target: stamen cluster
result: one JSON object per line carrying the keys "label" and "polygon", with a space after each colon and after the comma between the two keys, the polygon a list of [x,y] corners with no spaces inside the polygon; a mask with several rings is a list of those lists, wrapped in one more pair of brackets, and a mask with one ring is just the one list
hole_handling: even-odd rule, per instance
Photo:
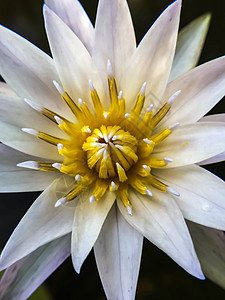
{"label": "stamen cluster", "polygon": [[160,122],[170,109],[173,103],[180,93],[178,90],[157,112],[153,113],[153,105],[149,106],[146,112],[142,116],[145,100],[145,95],[146,83],[144,83],[138,95],[134,106],[130,112],[126,112],[126,100],[123,95],[122,91],[118,92],[116,80],[112,74],[110,63],[108,61],[108,84],[110,103],[109,109],[105,112],[98,94],[91,80],[89,81],[90,89],[90,95],[92,100],[94,111],[92,111],[82,99],[78,99],[76,104],[69,95],[58,83],[54,81],[55,86],[60,93],[62,98],[68,106],[77,119],[77,123],[73,123],[62,116],[44,107],[39,107],[28,99],[24,99],[27,103],[47,118],[58,125],[67,135],[69,139],[62,139],[50,135],[46,133],[26,128],[21,129],[34,135],[38,138],[56,146],[60,154],[63,157],[62,162],[57,162],[53,164],[50,162],[26,162],[18,165],[25,167],[30,167],[45,171],[63,172],[62,173],[75,177],[74,187],[62,198],[57,201],[56,206],[73,200],[88,189],[92,189],[92,194],[89,200],[92,202],[101,199],[107,190],[117,193],[117,195],[122,201],[127,209],[128,213],[132,216],[132,205],[129,200],[129,195],[128,188],[132,187],[140,193],[148,196],[152,196],[151,187],[157,188],[159,191],[172,193],[178,195],[172,188],[168,186],[152,175],[151,171],[155,168],[162,168],[174,160],[171,158],[158,159],[151,156],[155,147],[171,134],[172,132],[179,124],[177,123],[157,134],[153,134],[154,127]]}

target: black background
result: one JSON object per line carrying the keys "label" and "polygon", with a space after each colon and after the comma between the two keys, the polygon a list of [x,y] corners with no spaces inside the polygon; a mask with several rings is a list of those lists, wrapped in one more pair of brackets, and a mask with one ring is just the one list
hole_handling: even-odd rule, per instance
{"label": "black background", "polygon": [[[225,292],[219,287],[208,280],[204,281],[197,280],[189,275],[178,266],[168,257],[149,242],[145,240],[140,274],[137,291],[136,299],[165,299],[169,300],[186,299],[223,299],[225,296]],[[53,300],[66,299],[106,299],[101,284],[95,263],[93,253],[91,253],[83,265],[80,275],[77,275],[73,269],[71,259],[67,260],[45,283]],[[42,0],[8,0],[6,1],[0,0],[0,23],[22,35],[49,54],[49,50],[44,30],[42,14]],[[225,45],[225,0],[183,0],[183,5],[181,19],[181,28],[186,25],[195,18],[207,12],[212,12],[212,18],[210,28],[200,61],[202,63],[220,56],[224,55]],[[2,248],[16,225],[34,200],[38,195],[38,193],[22,193],[18,194],[0,194],[0,248]],[[171,3],[171,1],[159,0],[131,0],[128,1],[133,19],[138,42],[165,7]],[[97,0],[81,1],[93,22],[94,21],[97,5]],[[224,170],[224,163],[211,165],[208,169],[225,179]],[[210,113],[224,112],[224,102],[221,101]]]}

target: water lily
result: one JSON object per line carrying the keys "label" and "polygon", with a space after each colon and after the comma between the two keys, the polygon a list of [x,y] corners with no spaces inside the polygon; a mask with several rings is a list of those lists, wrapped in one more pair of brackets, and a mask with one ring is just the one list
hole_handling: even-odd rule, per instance
{"label": "water lily", "polygon": [[[74,267],[77,273],[93,247],[97,264],[107,299],[134,299],[141,257],[143,236],[156,245],[193,276],[204,279],[199,259],[207,275],[221,284],[220,277],[224,270],[219,263],[216,272],[212,272],[213,261],[204,258],[211,250],[219,261],[217,242],[221,241],[220,230],[225,230],[225,185],[223,181],[204,169],[200,165],[223,160],[225,151],[225,115],[203,117],[225,94],[225,57],[219,58],[195,68],[207,29],[209,18],[208,14],[197,20],[181,32],[176,46],[181,4],[180,0],[175,1],[158,18],[137,47],[130,13],[125,0],[99,0],[95,29],[78,1],[66,0],[47,0],[44,9],[45,25],[53,59],[22,38],[4,27],[0,27],[0,73],[7,83],[1,83],[0,138],[2,143],[0,148],[1,184],[1,192],[44,191],[33,204],[14,231],[3,251],[0,262],[1,269],[8,268],[1,282],[0,289],[1,299],[25,299],[71,254]],[[189,221],[189,225],[197,251],[196,253],[185,219]]]}

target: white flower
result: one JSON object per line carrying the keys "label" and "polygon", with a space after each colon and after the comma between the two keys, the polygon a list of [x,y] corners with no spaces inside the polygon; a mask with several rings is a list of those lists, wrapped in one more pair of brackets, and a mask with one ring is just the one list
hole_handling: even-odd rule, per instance
{"label": "white flower", "polygon": [[[1,84],[0,138],[2,142],[0,164],[2,170],[8,162],[7,170],[13,171],[2,176],[1,191],[31,191],[45,189],[28,211],[15,230],[4,249],[1,258],[1,269],[8,268],[2,280],[0,296],[24,299],[71,253],[75,269],[79,273],[83,262],[93,247],[100,275],[108,299],[134,299],[144,236],[165,252],[190,274],[203,279],[203,274],[184,218],[199,224],[221,230],[225,230],[225,183],[198,165],[224,160],[225,146],[225,134],[224,115],[203,117],[225,94],[225,58],[220,58],[187,72],[196,64],[208,22],[208,16],[196,21],[181,34],[175,55],[181,0],[177,0],[169,6],[149,30],[137,48],[130,14],[125,0],[100,0],[94,29],[78,1],[63,0],[48,0],[44,6],[45,25],[53,57],[52,59],[19,36],[3,27],[0,30],[0,67],[2,75],[13,91],[5,84]],[[207,237],[201,240],[203,228],[190,224],[200,257],[204,257],[198,243],[207,243]],[[28,275],[23,278],[23,284],[14,282],[26,271]],[[31,287],[28,276],[31,272],[35,281]],[[15,286],[12,290],[9,281]]]}

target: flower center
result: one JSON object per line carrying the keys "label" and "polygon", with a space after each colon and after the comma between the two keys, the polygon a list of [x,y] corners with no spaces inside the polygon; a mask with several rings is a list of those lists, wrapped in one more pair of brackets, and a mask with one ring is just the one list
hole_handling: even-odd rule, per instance
{"label": "flower center", "polygon": [[92,135],[87,138],[82,147],[83,150],[87,152],[87,163],[89,168],[96,171],[100,178],[104,178],[104,179],[118,175],[119,181],[123,182],[127,180],[126,170],[127,172],[135,162],[137,162],[138,158],[136,154],[137,150],[137,139],[128,132],[124,131],[120,126],[108,126],[102,125],[99,129],[95,128]]}
{"label": "flower center", "polygon": [[160,132],[154,133],[155,128],[168,112],[181,91],[173,94],[169,100],[164,103],[160,109],[154,112],[153,105],[148,106],[144,114],[142,114],[145,102],[145,95],[146,83],[143,84],[132,109],[126,113],[126,101],[122,91],[118,92],[116,80],[112,73],[110,64],[108,64],[108,84],[110,104],[109,110],[105,111],[98,94],[90,79],[90,95],[93,105],[94,111],[89,110],[89,105],[79,98],[76,103],[58,83],[54,83],[61,96],[76,118],[76,123],[70,121],[58,114],[44,107],[40,107],[32,101],[25,99],[29,105],[58,126],[69,138],[61,139],[43,132],[28,128],[23,128],[22,130],[33,135],[42,140],[56,146],[62,158],[60,162],[25,162],[18,165],[22,167],[33,168],[45,171],[59,172],[75,177],[74,187],[62,198],[56,202],[56,206],[75,199],[87,190],[91,190],[92,194],[89,200],[92,202],[101,199],[108,189],[120,198],[130,215],[132,215],[132,205],[129,200],[129,186],[143,195],[152,196],[151,188],[153,187],[163,192],[168,192],[177,196],[180,195],[166,184],[162,182],[151,173],[154,168],[163,168],[174,159],[166,157],[161,160],[152,155],[156,146],[168,137],[179,124],[178,123],[166,128]]}

